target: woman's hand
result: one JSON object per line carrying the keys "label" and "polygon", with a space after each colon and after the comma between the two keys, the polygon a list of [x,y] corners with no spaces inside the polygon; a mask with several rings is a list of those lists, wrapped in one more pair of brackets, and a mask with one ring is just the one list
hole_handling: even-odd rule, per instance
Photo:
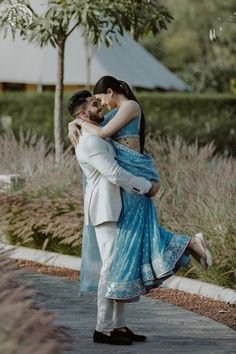
{"label": "woman's hand", "polygon": [[68,129],[70,125],[75,125],[80,127],[83,121],[83,119],[81,118],[77,118],[75,119],[68,124]]}
{"label": "woman's hand", "polygon": [[68,124],[68,137],[70,140],[73,146],[76,147],[77,144],[79,139],[79,129],[76,125],[71,123]]}

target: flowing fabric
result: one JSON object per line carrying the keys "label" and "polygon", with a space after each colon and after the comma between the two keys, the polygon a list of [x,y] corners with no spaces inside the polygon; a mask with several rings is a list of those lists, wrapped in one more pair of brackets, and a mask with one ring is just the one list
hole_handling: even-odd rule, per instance
{"label": "flowing fabric", "polygon": [[[153,199],[138,195],[133,195],[122,189],[122,211],[118,223],[119,232],[118,235],[113,265],[110,276],[106,297],[118,300],[133,301],[138,300],[140,295],[148,292],[151,288],[159,286],[162,282],[177,271],[182,266],[186,266],[189,261],[189,254],[186,249],[190,239],[189,237],[184,235],[178,236],[169,232],[159,225],[156,209]],[[121,167],[134,174],[149,179],[159,180],[159,177],[155,169],[149,156],[141,154],[113,141],[112,143],[116,151],[118,163]]]}
{"label": "flowing fabric", "polygon": [[[159,286],[169,277],[179,270],[181,266],[186,266],[190,261],[188,246],[190,237],[185,235],[177,235],[164,229],[159,224],[155,205],[153,199],[144,196],[132,194],[123,189],[121,190],[122,204],[122,211],[118,223],[118,233],[113,264],[109,279],[107,290],[105,297],[119,301],[130,302],[139,300],[140,295],[147,293],[151,289]],[[85,226],[83,232],[83,238],[80,283],[80,297],[84,294],[88,295],[97,291],[101,267],[102,263],[96,239],[95,231],[93,225]],[[159,181],[159,176],[152,162],[152,159],[146,154],[141,154],[110,139],[109,139],[115,149],[117,157],[117,161],[122,168],[135,175],[151,180]],[[112,119],[112,114],[109,112],[108,119]]]}
{"label": "flowing fabric", "polygon": [[[85,223],[83,227],[82,250],[81,264],[80,277],[80,284],[79,297],[83,299],[83,295],[92,295],[97,292],[102,262],[98,245],[95,232],[95,229],[93,225],[85,225]],[[83,173],[83,195],[85,195],[86,183],[86,178]]]}

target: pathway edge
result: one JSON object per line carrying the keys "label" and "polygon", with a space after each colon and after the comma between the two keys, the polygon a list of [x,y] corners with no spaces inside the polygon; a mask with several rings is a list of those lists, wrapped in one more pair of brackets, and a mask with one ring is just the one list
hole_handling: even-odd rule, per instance
{"label": "pathway edge", "polygon": [[[64,255],[53,252],[46,251],[33,249],[26,247],[21,246],[11,245],[5,242],[0,242],[0,253],[6,253],[10,258],[14,259],[18,259],[32,261],[42,264],[56,267],[67,268],[73,270],[80,270],[81,264],[81,259],[82,258],[68,255]],[[215,300],[224,302],[232,305],[236,305],[236,291],[232,289],[209,283],[198,280],[193,279],[174,275],[170,278],[164,282],[163,287],[169,288],[187,292],[192,294],[196,294],[202,296]]]}

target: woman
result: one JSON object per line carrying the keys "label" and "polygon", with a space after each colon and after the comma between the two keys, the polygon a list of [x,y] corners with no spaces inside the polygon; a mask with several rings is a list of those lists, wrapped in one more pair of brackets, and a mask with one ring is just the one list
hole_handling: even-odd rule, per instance
{"label": "woman", "polygon": [[[211,264],[211,257],[206,245],[202,234],[198,234],[193,238],[184,235],[178,236],[162,228],[159,224],[153,200],[144,196],[133,195],[122,189],[122,211],[118,223],[119,231],[113,265],[107,290],[106,297],[119,301],[136,301],[140,295],[148,292],[151,288],[159,286],[162,282],[174,273],[183,265],[187,265],[189,261],[189,253],[200,262],[206,270]],[[72,122],[90,133],[98,135],[104,139],[111,138],[117,155],[117,161],[123,168],[135,175],[158,181],[159,177],[153,165],[150,157],[144,153],[145,133],[145,120],[144,115],[133,93],[127,83],[110,76],[104,76],[95,84],[94,93],[97,99],[110,110],[101,127],[89,123],[79,117]]]}

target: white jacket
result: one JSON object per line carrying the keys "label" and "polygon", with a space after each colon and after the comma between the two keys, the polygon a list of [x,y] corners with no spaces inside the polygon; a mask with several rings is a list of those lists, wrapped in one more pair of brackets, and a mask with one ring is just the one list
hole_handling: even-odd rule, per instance
{"label": "white jacket", "polygon": [[83,171],[86,177],[87,183],[85,191],[84,204],[84,210],[85,224],[98,225],[102,223],[111,221],[114,222],[118,221],[122,206],[120,188],[121,187],[134,194],[144,194],[151,186],[150,182],[141,177],[137,177],[129,173],[120,167],[116,161],[116,155],[113,147],[109,141],[103,139],[98,136],[83,131],[76,148],[76,156]]}

